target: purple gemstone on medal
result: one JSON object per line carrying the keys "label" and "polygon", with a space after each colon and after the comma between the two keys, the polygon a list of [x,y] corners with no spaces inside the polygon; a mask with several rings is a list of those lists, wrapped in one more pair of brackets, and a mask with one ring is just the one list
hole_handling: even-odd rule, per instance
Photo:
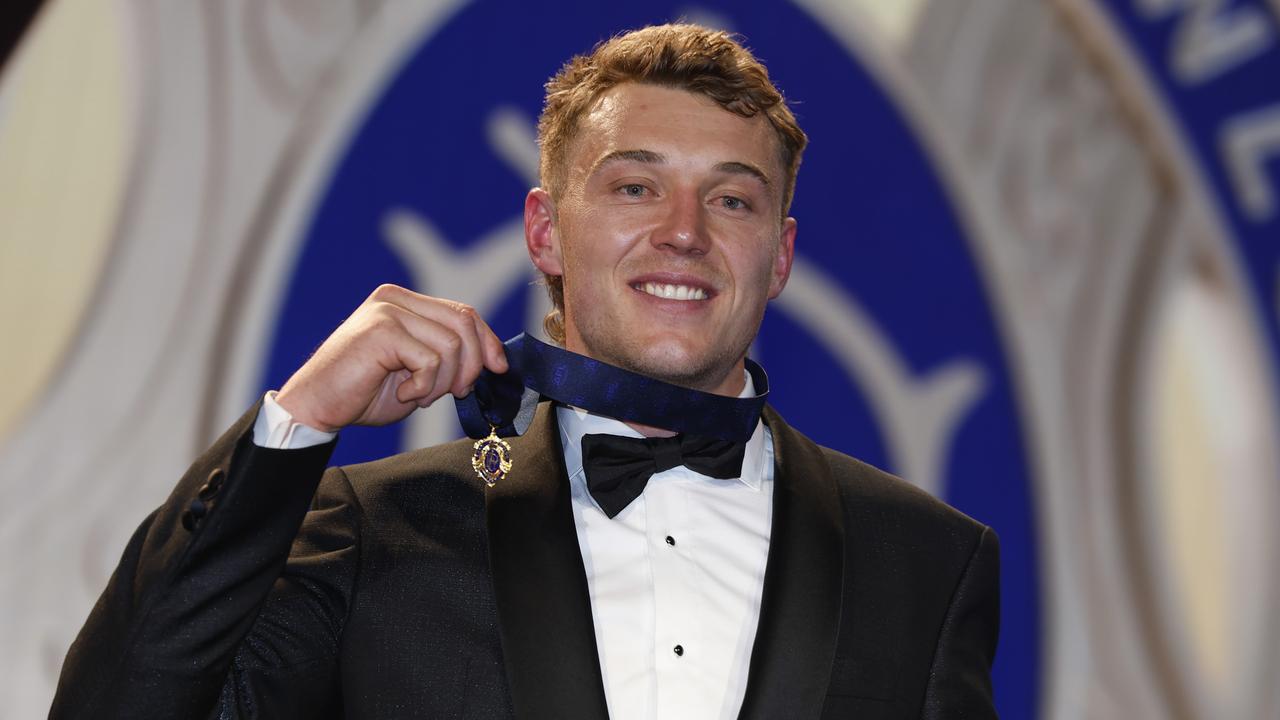
{"label": "purple gemstone on medal", "polygon": [[491,446],[486,449],[484,460],[485,470],[489,473],[495,475],[499,473],[501,461],[501,458],[496,448]]}

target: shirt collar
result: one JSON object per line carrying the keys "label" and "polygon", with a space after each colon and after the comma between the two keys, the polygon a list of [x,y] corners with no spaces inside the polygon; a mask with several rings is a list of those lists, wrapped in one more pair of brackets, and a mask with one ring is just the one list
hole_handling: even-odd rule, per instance
{"label": "shirt collar", "polygon": [[[570,479],[582,472],[581,438],[586,434],[599,433],[638,438],[644,436],[618,419],[593,414],[578,407],[561,405],[556,407],[566,468]],[[741,476],[737,480],[755,490],[759,490],[764,478],[765,449],[764,426],[762,421],[758,420],[751,437],[746,444]],[[751,376],[744,369],[745,385],[738,398],[753,398],[756,393]]]}

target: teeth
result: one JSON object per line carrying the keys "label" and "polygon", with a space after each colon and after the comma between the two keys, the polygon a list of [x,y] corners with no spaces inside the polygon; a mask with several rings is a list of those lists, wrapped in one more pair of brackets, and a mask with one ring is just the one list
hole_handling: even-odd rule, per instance
{"label": "teeth", "polygon": [[707,296],[703,289],[679,285],[646,282],[642,286],[638,285],[634,288],[651,295],[666,299],[683,300],[704,300]]}

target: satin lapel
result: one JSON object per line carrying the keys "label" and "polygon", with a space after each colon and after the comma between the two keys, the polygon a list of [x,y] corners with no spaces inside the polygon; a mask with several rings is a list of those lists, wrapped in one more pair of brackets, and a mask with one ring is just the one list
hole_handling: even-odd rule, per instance
{"label": "satin lapel", "polygon": [[505,663],[515,715],[521,718],[608,718],[587,583],[577,539],[558,426],[551,403],[541,403],[526,435],[510,439],[513,466],[510,474],[487,491],[486,504],[490,559]]}
{"label": "satin lapel", "polygon": [[787,425],[771,407],[766,407],[762,416],[772,433],[775,455],[773,520],[758,630],[754,642],[745,697],[740,719],[807,718],[820,716],[831,675],[840,620],[844,542],[840,494],[819,448]]}

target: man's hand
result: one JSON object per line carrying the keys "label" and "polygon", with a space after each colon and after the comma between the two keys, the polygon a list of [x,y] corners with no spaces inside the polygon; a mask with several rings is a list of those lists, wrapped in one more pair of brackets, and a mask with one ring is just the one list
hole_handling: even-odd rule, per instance
{"label": "man's hand", "polygon": [[419,407],[425,407],[448,392],[458,397],[467,395],[484,367],[501,374],[509,368],[501,342],[474,309],[459,302],[425,296],[394,285],[381,285],[346,319],[282,388],[275,400],[299,422],[325,432],[335,432],[349,425],[383,425],[400,420]]}

